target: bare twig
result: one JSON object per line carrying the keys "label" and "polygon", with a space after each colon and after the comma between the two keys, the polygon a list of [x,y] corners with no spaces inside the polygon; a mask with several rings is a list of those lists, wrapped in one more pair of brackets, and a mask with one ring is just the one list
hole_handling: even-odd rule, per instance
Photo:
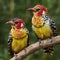
{"label": "bare twig", "polygon": [[[17,60],[23,60],[26,56],[31,54],[39,50],[49,46],[59,44],[60,42],[60,36],[55,36],[57,37],[53,37],[52,39],[49,39],[41,41],[41,44],[39,46],[39,42],[33,43],[35,44],[32,44],[25,49],[25,50],[20,51],[17,55]],[[14,57],[9,60],[15,60],[15,57]],[[52,40],[52,42],[50,41]]]}

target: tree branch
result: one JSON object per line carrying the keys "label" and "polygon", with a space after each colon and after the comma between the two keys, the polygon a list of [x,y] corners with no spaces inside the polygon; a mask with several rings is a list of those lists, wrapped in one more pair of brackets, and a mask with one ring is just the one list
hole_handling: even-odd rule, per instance
{"label": "tree branch", "polygon": [[[39,50],[52,45],[59,44],[60,42],[60,36],[55,36],[57,37],[53,37],[52,39],[48,39],[41,41],[41,44],[39,46],[39,42],[37,42],[33,44],[32,44],[23,50],[18,53],[17,56],[17,60],[22,60],[27,56]],[[9,60],[15,60],[15,55],[14,57]],[[52,42],[50,41],[52,40]]]}

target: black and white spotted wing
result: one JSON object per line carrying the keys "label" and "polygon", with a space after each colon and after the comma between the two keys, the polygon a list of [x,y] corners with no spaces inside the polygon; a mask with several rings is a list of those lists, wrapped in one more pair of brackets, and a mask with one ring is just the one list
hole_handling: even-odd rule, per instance
{"label": "black and white spotted wing", "polygon": [[11,47],[12,43],[12,38],[11,34],[9,34],[8,41],[8,51],[10,56],[13,57],[14,56],[14,52],[12,50],[12,45]]}
{"label": "black and white spotted wing", "polygon": [[56,26],[54,20],[49,17],[50,16],[45,15],[41,17],[45,18],[44,19],[46,25],[47,23],[51,28],[53,32],[53,36],[57,36],[57,31]]}
{"label": "black and white spotted wing", "polygon": [[53,36],[57,36],[57,30],[54,20],[51,19],[50,21],[50,25],[53,32]]}
{"label": "black and white spotted wing", "polygon": [[[54,20],[49,17],[50,16],[45,15],[41,17],[45,18],[44,19],[45,24],[49,25],[53,33],[53,36],[57,36],[57,31],[56,26]],[[45,53],[49,53],[51,56],[54,52],[54,50],[53,46],[51,46],[44,48],[45,52]],[[50,39],[52,37],[51,35]]]}

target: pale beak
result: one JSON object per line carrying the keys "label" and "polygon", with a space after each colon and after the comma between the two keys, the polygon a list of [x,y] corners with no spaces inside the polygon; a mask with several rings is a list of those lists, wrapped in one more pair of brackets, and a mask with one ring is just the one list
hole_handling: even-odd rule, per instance
{"label": "pale beak", "polygon": [[35,12],[36,10],[33,8],[28,8],[27,10],[31,12]]}
{"label": "pale beak", "polygon": [[9,21],[5,23],[9,25],[14,25],[14,22],[13,21]]}

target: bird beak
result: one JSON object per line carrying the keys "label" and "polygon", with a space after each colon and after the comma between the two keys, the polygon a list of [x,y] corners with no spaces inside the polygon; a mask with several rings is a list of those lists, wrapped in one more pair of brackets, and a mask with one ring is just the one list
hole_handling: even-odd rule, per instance
{"label": "bird beak", "polygon": [[9,21],[5,23],[9,25],[14,25],[14,22],[13,21]]}
{"label": "bird beak", "polygon": [[37,11],[33,8],[28,8],[27,10],[31,12]]}

